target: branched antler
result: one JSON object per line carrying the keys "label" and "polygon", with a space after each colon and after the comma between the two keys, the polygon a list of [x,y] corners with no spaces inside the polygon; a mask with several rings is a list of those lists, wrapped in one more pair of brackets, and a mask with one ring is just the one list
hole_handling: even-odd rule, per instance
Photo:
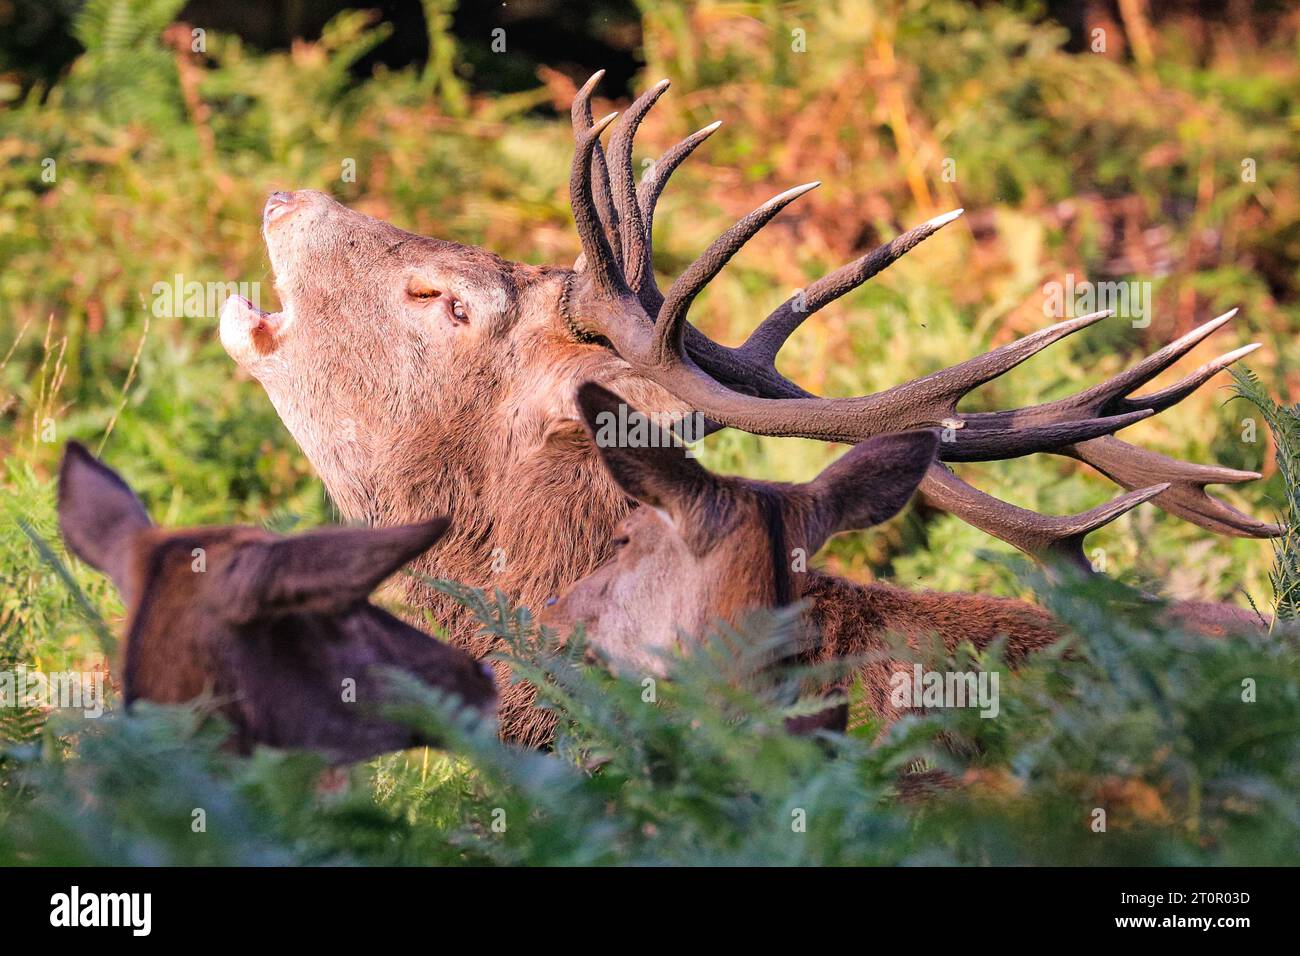
{"label": "branched antler", "polygon": [[714,241],[662,295],[654,280],[651,257],[655,205],[672,171],[719,126],[708,126],[668,150],[635,187],[632,148],[636,128],[669,85],[663,80],[634,102],[615,128],[607,156],[597,141],[614,116],[592,123],[590,101],[599,72],[579,92],[572,107],[576,146],[570,184],[571,200],[583,252],[566,286],[562,304],[569,327],[586,340],[603,340],[638,371],[720,427],[735,427],[752,433],[856,443],[883,432],[938,426],[945,430],[939,458],[948,461],[994,460],[1047,451],[1085,461],[1130,492],[1082,515],[1051,517],[1020,509],[981,493],[937,463],[921,487],[926,500],[1040,558],[1087,564],[1080,549],[1083,536],[1145,501],[1218,533],[1258,537],[1277,536],[1282,528],[1254,519],[1205,494],[1206,484],[1242,482],[1258,474],[1192,464],[1133,447],[1113,437],[1113,432],[1176,404],[1228,365],[1259,347],[1256,343],[1222,355],[1169,387],[1144,395],[1131,395],[1234,317],[1236,309],[1204,324],[1107,381],[1057,401],[1004,411],[965,413],[956,409],[961,398],[1061,339],[1112,314],[1105,311],[1063,321],[974,358],[871,395],[830,400],[810,394],[780,374],[774,365],[780,349],[807,317],[863,283],[962,214],[962,209],[931,219],[812,284],[769,314],[739,348],[717,344],[690,325],[687,316],[693,300],[745,243],[785,207],[819,184],[814,182],[784,192],[752,211]]}
{"label": "branched antler", "polygon": [[1064,516],[1047,516],[1012,505],[976,489],[956,476],[944,465],[935,463],[929,471],[919,496],[927,505],[957,514],[968,523],[1011,544],[1049,569],[1064,565],[1087,573],[1093,570],[1083,551],[1083,540],[1088,534],[1167,490],[1171,485],[1163,483],[1129,492],[1086,512]]}

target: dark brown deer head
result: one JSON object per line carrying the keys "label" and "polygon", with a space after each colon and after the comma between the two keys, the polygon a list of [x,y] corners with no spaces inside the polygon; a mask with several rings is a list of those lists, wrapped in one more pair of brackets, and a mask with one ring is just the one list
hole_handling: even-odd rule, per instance
{"label": "dark brown deer head", "polygon": [[468,706],[491,713],[497,699],[491,672],[467,653],[441,643],[368,602],[368,595],[390,574],[438,541],[448,527],[445,519],[385,529],[334,528],[284,538],[249,526],[166,530],[154,528],[141,502],[119,476],[75,442],[69,442],[60,471],[58,509],[61,531],[71,552],[112,579],[129,611],[121,680],[127,705],[138,699],[175,705],[206,697],[233,723],[240,751],[257,744],[318,750],[336,762],[350,762],[390,750],[430,743],[378,714],[387,699],[385,669],[401,669]]}

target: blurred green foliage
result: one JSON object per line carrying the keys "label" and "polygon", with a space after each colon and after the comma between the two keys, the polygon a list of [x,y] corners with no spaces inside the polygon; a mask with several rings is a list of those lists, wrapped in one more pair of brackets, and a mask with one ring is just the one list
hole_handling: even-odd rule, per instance
{"label": "blurred green foliage", "polygon": [[[1161,21],[1150,62],[1131,61],[1115,24],[1107,52],[1066,53],[1064,30],[1020,7],[912,0],[643,2],[645,84],[667,75],[675,85],[643,128],[636,164],[716,118],[726,125],[674,178],[657,215],[656,267],[670,279],[732,221],[786,186],[820,177],[826,184],[780,217],[699,298],[692,320],[732,344],[793,290],[929,215],[961,205],[969,214],[884,274],[805,324],[781,358],[784,372],[823,395],[863,394],[948,365],[1045,325],[1043,284],[1065,278],[1152,281],[1154,319],[1146,329],[1115,319],[1063,342],[971,397],[969,408],[1013,407],[1059,397],[1114,372],[1198,322],[1238,304],[1243,315],[1186,366],[1255,339],[1259,395],[1289,390],[1300,318],[1300,220],[1297,25],[1292,17],[1258,43],[1223,27],[1193,44],[1194,21]],[[185,712],[153,711],[66,731],[29,715],[8,736],[25,742],[0,762],[0,857],[28,861],[641,861],[1280,862],[1296,850],[1295,747],[1276,731],[1294,722],[1294,645],[1172,637],[1096,610],[1115,594],[1049,594],[1089,629],[1088,662],[1044,661],[1019,676],[1007,719],[958,728],[985,746],[979,765],[955,768],[979,784],[919,809],[892,800],[896,768],[931,750],[932,722],[898,727],[884,744],[851,740],[831,763],[816,746],[771,733],[772,701],[721,710],[707,671],[678,684],[672,708],[646,708],[620,683],[561,664],[530,645],[517,653],[574,685],[561,706],[574,727],[559,759],[511,753],[473,729],[458,731],[463,760],[400,754],[358,769],[343,796],[318,797],[311,758],[265,754],[239,762],[216,751],[217,733]],[[124,473],[162,525],[251,522],[279,527],[330,520],[329,502],[259,387],[236,371],[216,339],[216,315],[180,319],[152,313],[155,283],[259,281],[264,306],[275,294],[257,223],[268,189],[317,188],[413,231],[482,245],[523,262],[571,262],[578,249],[567,207],[568,123],[569,80],[544,72],[535,93],[477,96],[458,80],[455,44],[429,16],[436,55],[426,70],[383,71],[357,82],[349,68],[382,38],[386,26],[357,11],[336,18],[320,41],[265,55],[212,32],[197,51],[190,27],[171,24],[175,0],[91,0],[76,27],[87,50],[64,77],[0,108],[0,656],[52,668],[100,662],[94,623],[18,520],[57,550],[52,476],[64,440],[83,439]],[[1217,538],[1146,506],[1092,537],[1119,581],[1174,596],[1268,601],[1273,554],[1267,543]],[[1028,594],[1002,559],[1010,549],[951,517],[912,512],[874,533],[837,538],[824,560],[837,571],[920,587]],[[1268,482],[1227,493],[1238,505],[1265,514],[1291,505],[1268,449],[1269,412],[1230,402],[1218,381],[1124,437],[1179,457],[1268,472]],[[1042,456],[962,468],[987,492],[1047,513],[1084,510],[1115,489],[1066,459]],[[705,449],[706,465],[751,476],[807,480],[837,452],[832,446],[721,433]],[[1097,838],[1084,825],[1097,788],[1147,808],[1120,834]],[[71,561],[70,572],[97,619],[117,629],[122,607],[104,579]],[[615,733],[640,739],[590,775],[583,762]],[[192,841],[187,805],[212,807],[209,843]],[[1245,676],[1262,688],[1247,723],[1233,711]],[[493,835],[485,808],[501,805],[511,820],[546,820]],[[798,804],[823,828],[792,840],[788,809]],[[1245,419],[1265,418],[1252,442]]]}

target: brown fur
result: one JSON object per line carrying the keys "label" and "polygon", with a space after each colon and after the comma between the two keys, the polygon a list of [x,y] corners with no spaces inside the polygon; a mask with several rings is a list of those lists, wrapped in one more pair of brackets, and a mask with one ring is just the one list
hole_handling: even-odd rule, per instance
{"label": "brown fur", "polygon": [[[645,506],[622,523],[613,560],[575,585],[545,614],[544,621],[564,630],[582,624],[591,647],[621,672],[663,674],[663,652],[703,633],[719,618],[736,625],[750,609],[777,607],[801,600],[807,603],[808,638],[801,659],[810,665],[873,657],[856,671],[868,690],[867,706],[875,717],[887,723],[900,716],[889,700],[890,675],[905,664],[890,652],[889,634],[901,636],[915,649],[936,635],[949,652],[967,640],[980,650],[1004,636],[1010,666],[1059,638],[1062,629],[1043,609],[1021,601],[964,594],[912,592],[884,584],[861,585],[815,571],[791,570],[795,549],[810,558],[833,533],[875,525],[903,508],[933,459],[937,443],[933,432],[912,432],[882,436],[857,446],[811,482],[798,486],[711,475],[676,447],[600,447],[599,451],[614,481]],[[614,414],[622,400],[601,387],[585,384],[578,397],[590,434],[597,437],[601,415]],[[847,712],[839,708],[790,722],[796,733],[845,725]]]}
{"label": "brown fur", "polygon": [[[142,506],[119,477],[74,442],[69,444],[60,478],[59,522],[71,551],[112,577],[129,609],[121,680],[127,707],[139,699],[170,705],[202,700],[232,722],[235,748],[246,753],[256,744],[317,750],[336,763],[351,762],[390,750],[436,743],[381,717],[378,711],[388,698],[386,667],[401,670],[473,707],[491,712],[497,698],[491,677],[470,655],[440,643],[364,600],[378,581],[434,542],[445,529],[445,521],[388,530],[330,529],[285,539],[254,528],[234,527],[169,531],[151,527]],[[355,696],[345,701],[345,681],[354,682]]]}
{"label": "brown fur", "polygon": [[[1053,643],[1063,633],[1059,624],[1045,610],[1022,601],[957,593],[915,592],[880,583],[863,585],[814,571],[805,576],[799,596],[810,603],[808,618],[817,639],[804,658],[811,663],[825,663],[840,659],[881,655],[889,651],[888,634],[900,635],[914,649],[921,649],[932,636],[937,636],[949,652],[965,641],[982,650],[999,637],[1006,637],[1005,654],[1008,665],[1015,667],[1029,654]],[[859,673],[867,692],[866,704],[875,718],[888,723],[902,716],[889,699],[890,675],[900,668],[909,669],[911,664],[882,658],[863,664]]]}
{"label": "brown fur", "polygon": [[[483,250],[420,237],[347,209],[320,193],[292,193],[300,207],[264,229],[285,311],[269,317],[232,298],[222,316],[221,338],[230,354],[263,385],[286,425],[313,464],[345,518],[385,527],[449,514],[453,525],[443,545],[414,562],[415,570],[491,591],[498,588],[533,609],[607,559],[610,531],[632,508],[625,494],[610,481],[577,419],[573,398],[578,383],[593,378],[615,383],[643,406],[668,411],[682,408],[656,386],[631,376],[629,367],[603,346],[574,342],[559,319],[557,304],[565,271],[510,264]],[[550,741],[555,718],[534,708],[531,686],[509,684],[507,669],[495,664],[502,693],[500,718],[503,736],[535,746]],[[497,647],[467,611],[445,595],[411,581],[407,597],[418,612],[429,608],[455,645],[481,658]],[[411,276],[442,293],[430,302],[405,295]],[[455,322],[440,306],[453,297],[467,304],[467,322]],[[259,344],[270,326],[275,348]]]}
{"label": "brown fur", "polygon": [[[894,650],[893,638],[902,638],[913,651],[931,647],[936,637],[949,654],[966,641],[980,651],[1003,637],[1005,661],[1012,668],[1061,637],[1065,628],[1042,608],[1019,600],[960,593],[914,592],[886,584],[859,584],[816,571],[792,570],[792,557],[801,554],[800,568],[836,532],[869,527],[901,510],[927,470],[937,446],[932,432],[911,432],[881,436],[858,445],[806,485],[781,484],[712,475],[674,446],[603,446],[598,449],[614,481],[645,506],[625,519],[616,535],[617,551],[608,563],[572,586],[543,618],[563,631],[581,624],[595,653],[625,673],[664,673],[662,653],[704,633],[718,619],[737,625],[752,608],[775,608],[801,600],[807,607],[801,662],[814,665],[863,660],[854,674],[866,687],[866,710],[885,725],[902,716],[890,697],[893,673],[911,670],[912,660]],[[1259,621],[1241,610],[1216,604],[1172,604],[1167,612],[1173,623],[1213,634],[1259,628]],[[597,439],[600,419],[626,405],[617,395],[589,383],[578,394],[588,431]],[[787,727],[797,733],[844,728],[850,719],[846,706],[836,706],[818,714],[792,719]],[[843,687],[843,679],[816,689],[825,694]]]}
{"label": "brown fur", "polygon": [[[611,532],[632,510],[627,496],[608,476],[580,425],[572,397],[581,381],[602,381],[642,408],[659,413],[688,411],[680,401],[640,375],[606,346],[575,341],[560,311],[566,270],[509,263],[484,250],[415,235],[344,207],[321,193],[304,191],[272,196],[263,228],[284,311],[270,316],[233,297],[221,318],[221,341],[240,367],[261,384],[346,519],[387,527],[449,514],[454,526],[445,545],[415,562],[416,570],[487,590],[500,589],[513,600],[533,609],[609,561]],[[496,647],[471,614],[448,597],[412,581],[407,595],[417,614],[430,609],[455,645],[481,658]],[[496,665],[503,692],[501,723],[504,736],[526,744],[545,744],[552,735],[554,717],[534,708],[531,687],[510,684],[505,669]]]}

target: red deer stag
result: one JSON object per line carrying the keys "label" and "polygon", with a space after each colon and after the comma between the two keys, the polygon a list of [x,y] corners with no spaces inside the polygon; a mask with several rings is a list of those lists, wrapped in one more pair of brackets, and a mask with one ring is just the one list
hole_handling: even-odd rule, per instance
{"label": "red deer stag", "polygon": [[[1012,665],[1061,636],[1061,626],[1042,608],[1017,600],[960,593],[916,592],[881,583],[862,585],[813,570],[795,572],[794,555],[812,556],[834,533],[870,527],[890,518],[906,505],[932,464],[940,444],[935,430],[888,433],[859,443],[807,484],[782,484],[711,474],[651,422],[632,440],[619,444],[611,424],[646,418],[606,389],[589,382],[579,390],[578,403],[590,436],[614,481],[639,504],[614,534],[612,558],[546,608],[541,620],[565,634],[581,623],[590,648],[619,671],[663,676],[669,650],[681,648],[683,638],[699,638],[719,619],[737,625],[747,611],[807,601],[805,662],[823,662],[868,656],[874,659],[860,669],[872,714],[888,722],[900,715],[889,699],[890,673],[903,664],[889,659],[888,634],[900,635],[914,646],[936,634],[950,651],[965,640],[982,649],[999,636],[1006,637],[1007,662]],[[1215,631],[1258,627],[1246,612],[1217,605],[1184,604],[1173,607],[1175,620]],[[1129,494],[1119,507],[1126,510],[1164,490],[1161,486]]]}
{"label": "red deer stag", "polygon": [[490,669],[465,652],[445,645],[367,602],[367,596],[390,574],[428,549],[447,530],[447,519],[380,529],[325,529],[285,538],[252,527],[220,527],[179,530],[155,529],[139,500],[120,477],[76,442],[69,442],[60,472],[58,511],[61,530],[71,552],[112,579],[129,611],[121,682],[128,708],[137,698],[172,705],[208,696],[234,727],[233,746],[245,753],[255,744],[318,750],[335,763],[355,762],[383,752],[437,742],[425,740],[376,713],[385,699],[384,668],[398,668],[488,714],[495,708],[496,692]]}
{"label": "red deer stag", "polygon": [[[448,545],[416,562],[424,572],[502,591],[532,608],[605,562],[610,532],[633,505],[604,471],[572,404],[582,382],[600,381],[654,414],[707,416],[709,427],[855,443],[883,433],[946,425],[938,457],[947,462],[991,460],[1047,451],[1086,462],[1130,490],[1168,483],[1152,500],[1160,507],[1217,533],[1262,537],[1278,531],[1205,494],[1206,484],[1243,482],[1257,474],[1182,462],[1128,445],[1110,434],[1174,404],[1252,347],[1228,353],[1165,389],[1129,397],[1231,318],[1231,313],[1203,325],[1104,383],[1044,405],[994,412],[960,412],[959,399],[1053,343],[1102,319],[1103,313],[1069,319],[987,353],[875,394],[842,400],[814,397],[775,370],[776,353],[807,317],[881,271],[956,216],[931,219],[811,285],[764,319],[745,343],[732,349],[708,339],[685,319],[693,299],[754,233],[816,183],[784,192],[739,220],[661,293],[650,262],[654,207],[671,172],[717,128],[710,125],[666,151],[638,184],[634,179],[633,136],[644,115],[668,87],[665,80],[632,103],[614,131],[607,154],[597,142],[617,114],[592,122],[590,101],[599,73],[577,93],[572,112],[575,147],[569,193],[582,251],[576,268],[542,268],[507,262],[484,250],[419,236],[346,208],[319,192],[274,193],[264,207],[263,230],[283,310],[269,315],[234,297],[222,312],[221,338],[230,355],[261,384],[345,517],[388,526],[448,513],[454,519]],[[1060,519],[1014,520],[936,462],[921,485],[926,500],[1024,548],[1059,550]],[[482,657],[493,645],[469,613],[441,594],[414,583],[410,602],[432,610],[456,644]],[[502,693],[503,733],[527,744],[549,740],[554,717],[533,709],[531,688],[513,684]]]}

